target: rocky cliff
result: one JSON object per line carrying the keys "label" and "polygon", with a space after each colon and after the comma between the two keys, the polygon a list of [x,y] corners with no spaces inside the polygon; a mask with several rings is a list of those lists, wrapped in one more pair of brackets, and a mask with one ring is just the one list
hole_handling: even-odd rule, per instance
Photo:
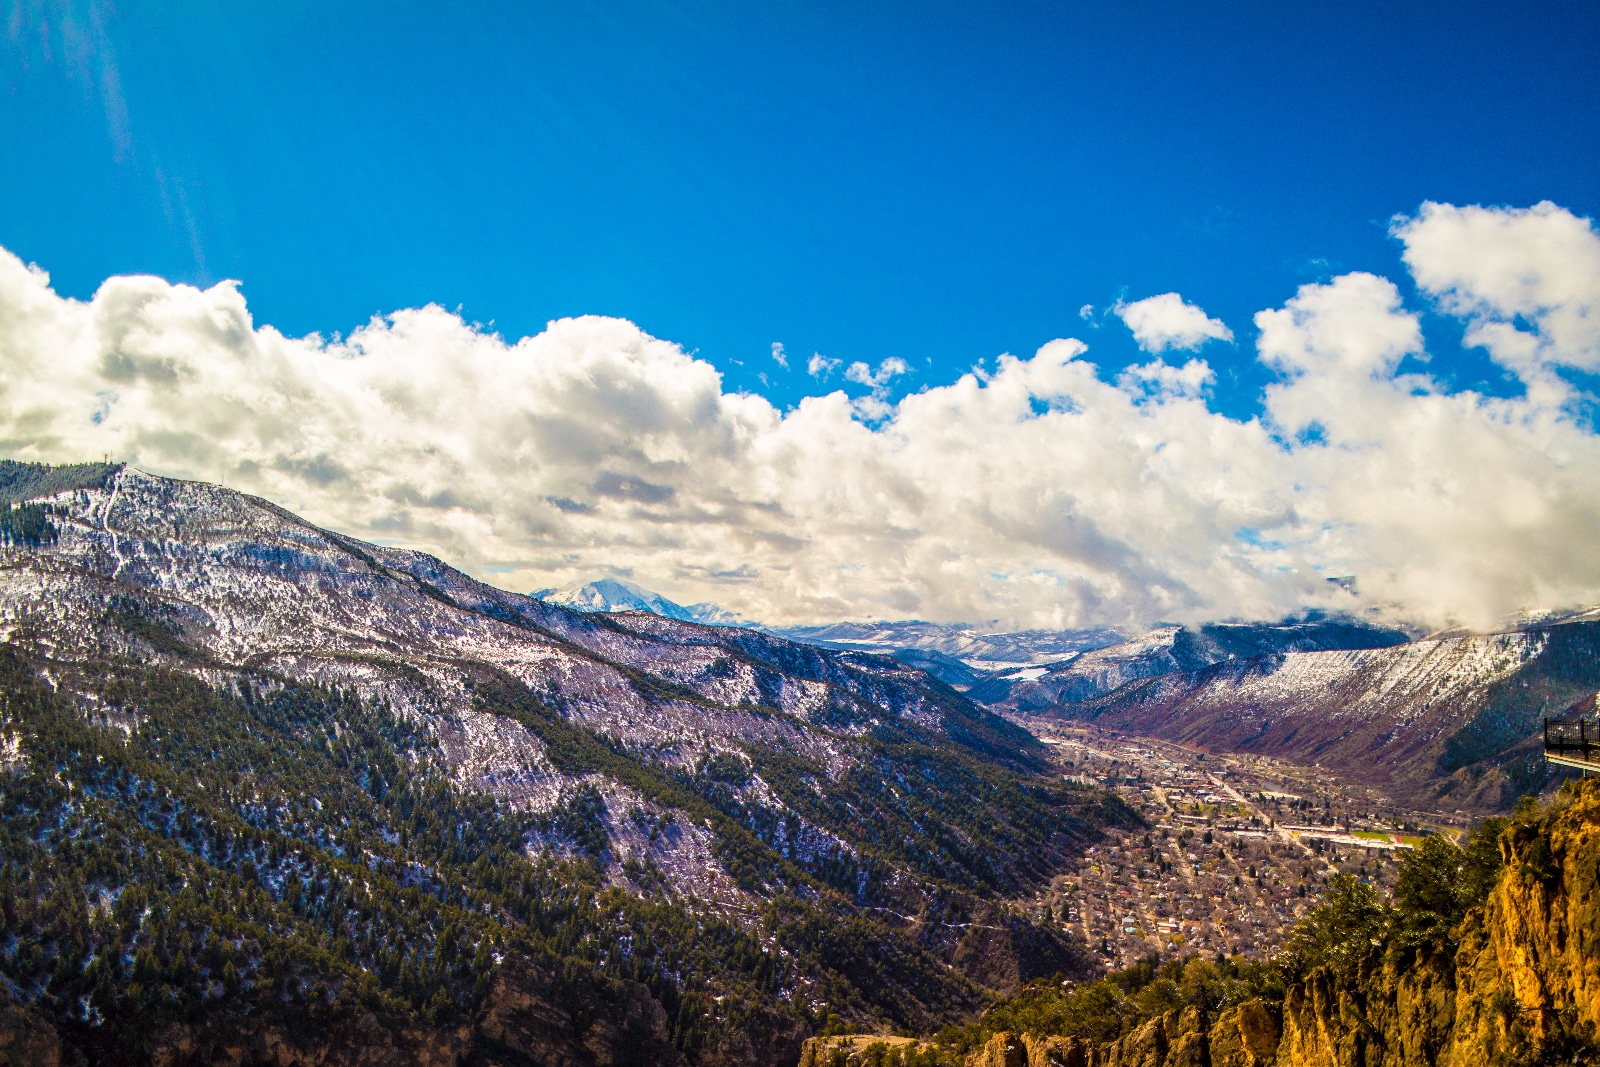
{"label": "rocky cliff", "polygon": [[1594,1063],[1600,1055],[1600,846],[1600,780],[1568,788],[1546,812],[1525,812],[1498,840],[1504,868],[1484,907],[1470,911],[1456,932],[1454,954],[1392,944],[1370,954],[1352,980],[1319,970],[1291,988],[1283,1006],[1284,1036],[1277,1063],[1285,1067],[1342,1067],[1349,1065],[1469,1067],[1484,1064]]}

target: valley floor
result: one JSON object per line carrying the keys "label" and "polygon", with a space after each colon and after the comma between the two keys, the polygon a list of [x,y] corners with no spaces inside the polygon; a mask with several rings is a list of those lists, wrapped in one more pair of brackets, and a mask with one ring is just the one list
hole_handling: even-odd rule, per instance
{"label": "valley floor", "polygon": [[1047,743],[1065,778],[1114,791],[1146,819],[1148,830],[1110,831],[1107,841],[1088,849],[1079,869],[1056,878],[1047,890],[1019,903],[1035,920],[1048,920],[1080,934],[1112,969],[1128,966],[1152,953],[1220,953],[1256,960],[1269,960],[1307,909],[1320,901],[1331,878],[1346,873],[1387,890],[1392,886],[1400,857],[1427,833],[1459,834],[1470,823],[1466,814],[1406,810],[1367,786],[1342,782],[1327,770],[1262,757],[1206,753],[1168,742],[1049,719],[1016,719]]}

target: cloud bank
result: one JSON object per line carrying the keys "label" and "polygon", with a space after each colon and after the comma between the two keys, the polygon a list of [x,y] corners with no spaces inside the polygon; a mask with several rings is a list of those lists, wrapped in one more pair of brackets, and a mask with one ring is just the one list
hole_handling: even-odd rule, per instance
{"label": "cloud bank", "polygon": [[[1389,280],[1361,272],[1303,288],[1282,307],[1258,313],[1258,357],[1278,374],[1252,420],[1229,419],[1207,407],[1208,364],[1154,360],[1107,382],[1073,338],[889,403],[884,387],[906,364],[850,367],[846,377],[873,390],[865,399],[831,391],[784,413],[759,396],[726,392],[714,367],[622,320],[592,317],[554,321],[541,334],[510,343],[434,306],[396,312],[339,339],[287,337],[253,319],[233,283],[202,291],[149,277],[112,277],[86,303],[57,296],[42,271],[0,252],[0,454],[56,462],[113,456],[158,473],[216,481],[273,499],[317,522],[364,537],[426,549],[504,587],[523,590],[618,572],[684,602],[710,600],[771,623],[869,616],[988,620],[1015,627],[1273,616],[1305,606],[1359,606],[1326,578],[1356,574],[1363,598],[1425,623],[1486,623],[1513,609],[1600,601],[1600,439],[1583,413],[1589,401],[1562,372],[1600,365],[1600,238],[1592,224],[1548,203],[1519,211],[1427,204],[1392,229],[1424,300],[1467,323],[1468,337],[1526,386],[1512,399],[1448,390],[1426,374],[1419,316]],[[1195,321],[1216,322],[1171,293],[1155,299]]]}

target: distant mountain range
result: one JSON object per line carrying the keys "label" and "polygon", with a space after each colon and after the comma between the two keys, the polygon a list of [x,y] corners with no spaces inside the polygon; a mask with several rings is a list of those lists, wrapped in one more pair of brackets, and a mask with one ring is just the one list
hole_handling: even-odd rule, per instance
{"label": "distant mountain range", "polygon": [[532,597],[585,612],[645,611],[664,617],[711,625],[752,628],[806,644],[837,650],[884,654],[927,673],[981,702],[1027,711],[1061,702],[1074,702],[1105,694],[1136,679],[1196,670],[1218,663],[1276,653],[1381,648],[1407,642],[1412,633],[1341,615],[1314,614],[1273,623],[1226,622],[1190,627],[1172,625],[1132,634],[1105,627],[1071,630],[990,631],[966,624],[919,621],[846,622],[792,627],[767,627],[705,602],[687,608],[631,582],[605,577],[595,581],[533,592]]}
{"label": "distant mountain range", "polygon": [[735,626],[755,629],[809,645],[837,650],[881,653],[918,668],[962,691],[988,679],[993,672],[1061,662],[1088,651],[1125,641],[1125,634],[1108,628],[1062,631],[991,632],[964,624],[944,624],[913,620],[892,622],[847,622],[795,627],[769,627],[707,602],[684,607],[661,595],[630,582],[613,578],[604,579],[533,591],[529,596],[584,612],[646,611],[666,618],[717,626]]}
{"label": "distant mountain range", "polygon": [[[989,633],[967,626],[920,622],[841,623],[771,630],[788,639],[832,649],[882,654],[923,671],[987,707],[1011,716],[1085,721],[1215,749],[1257,753],[1326,766],[1343,776],[1365,781],[1417,806],[1478,811],[1508,807],[1520,794],[1545,788],[1551,775],[1537,749],[1541,718],[1593,699],[1600,686],[1600,609],[1523,612],[1490,635],[1459,629],[1424,635],[1350,616],[1316,614],[1275,622],[1222,622],[1191,626],[1168,625],[1130,636],[1110,629]],[[644,610],[653,595],[632,586],[631,608]]]}
{"label": "distant mountain range", "polygon": [[1212,623],[1196,627],[1164,626],[1039,670],[1013,672],[992,678],[972,689],[974,699],[1026,711],[1081,701],[1107,694],[1134,680],[1203,669],[1214,664],[1281,653],[1381,648],[1405,643],[1412,638],[1407,632],[1342,616],[1314,616],[1274,623]]}

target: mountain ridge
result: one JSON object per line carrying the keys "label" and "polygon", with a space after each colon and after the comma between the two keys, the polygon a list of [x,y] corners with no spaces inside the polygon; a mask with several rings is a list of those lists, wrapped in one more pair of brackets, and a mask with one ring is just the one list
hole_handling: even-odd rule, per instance
{"label": "mountain ridge", "polygon": [[958,627],[927,623],[840,623],[788,631],[799,639],[838,649],[874,649],[957,688],[976,702],[1026,722],[1036,717],[1075,719],[1180,743],[1325,765],[1343,775],[1381,788],[1420,808],[1482,812],[1506,810],[1524,792],[1539,792],[1555,780],[1535,749],[1542,715],[1558,715],[1600,691],[1600,666],[1586,666],[1590,631],[1600,634],[1595,608],[1525,611],[1487,633],[1458,629],[1423,634],[1346,615],[1313,613],[1272,623],[1228,621],[1189,626],[1169,625],[1106,644],[1109,631],[1041,635],[1058,646],[1036,645],[1001,654],[1032,656],[1037,662],[1012,662],[984,669],[945,651],[971,653],[973,634]]}
{"label": "mountain ridge", "polygon": [[1541,749],[1541,719],[1560,716],[1600,692],[1600,623],[1580,618],[1508,632],[1426,638],[1381,648],[1283,652],[1128,679],[1113,687],[1088,690],[1074,701],[1063,686],[1057,692],[1016,690],[1009,694],[1013,714],[1082,721],[1213,750],[1252,753],[1323,766],[1347,778],[1378,787],[1417,808],[1480,814],[1508,810],[1524,794],[1539,794],[1565,775],[1545,764]]}
{"label": "mountain ridge", "polygon": [[[1029,733],[892,659],[638,613],[587,615],[481,584],[434,558],[326,532],[265,500],[123,468],[71,478],[52,468],[49,495],[28,498],[50,535],[0,547],[0,652],[6,657],[1,788],[7,846],[0,891],[29,902],[27,952],[0,955],[8,997],[77,1033],[72,1004],[89,1004],[108,1020],[153,1013],[179,1026],[194,1015],[371,1013],[426,1033],[464,1025],[489,1042],[488,1020],[504,1011],[567,1055],[594,1036],[584,1003],[657,1003],[666,1051],[640,1062],[764,1063],[791,1059],[830,1013],[881,1026],[919,1025],[973,1011],[999,982],[1096,968],[1081,942],[1004,910],[1000,902],[1050,878],[1107,824],[1133,820],[1116,799],[1060,783]],[[53,905],[42,871],[111,909]],[[533,966],[535,994],[506,987],[496,955]],[[195,920],[150,925],[141,899]],[[80,867],[71,840],[102,841]],[[134,838],[157,867],[127,859]]]}

